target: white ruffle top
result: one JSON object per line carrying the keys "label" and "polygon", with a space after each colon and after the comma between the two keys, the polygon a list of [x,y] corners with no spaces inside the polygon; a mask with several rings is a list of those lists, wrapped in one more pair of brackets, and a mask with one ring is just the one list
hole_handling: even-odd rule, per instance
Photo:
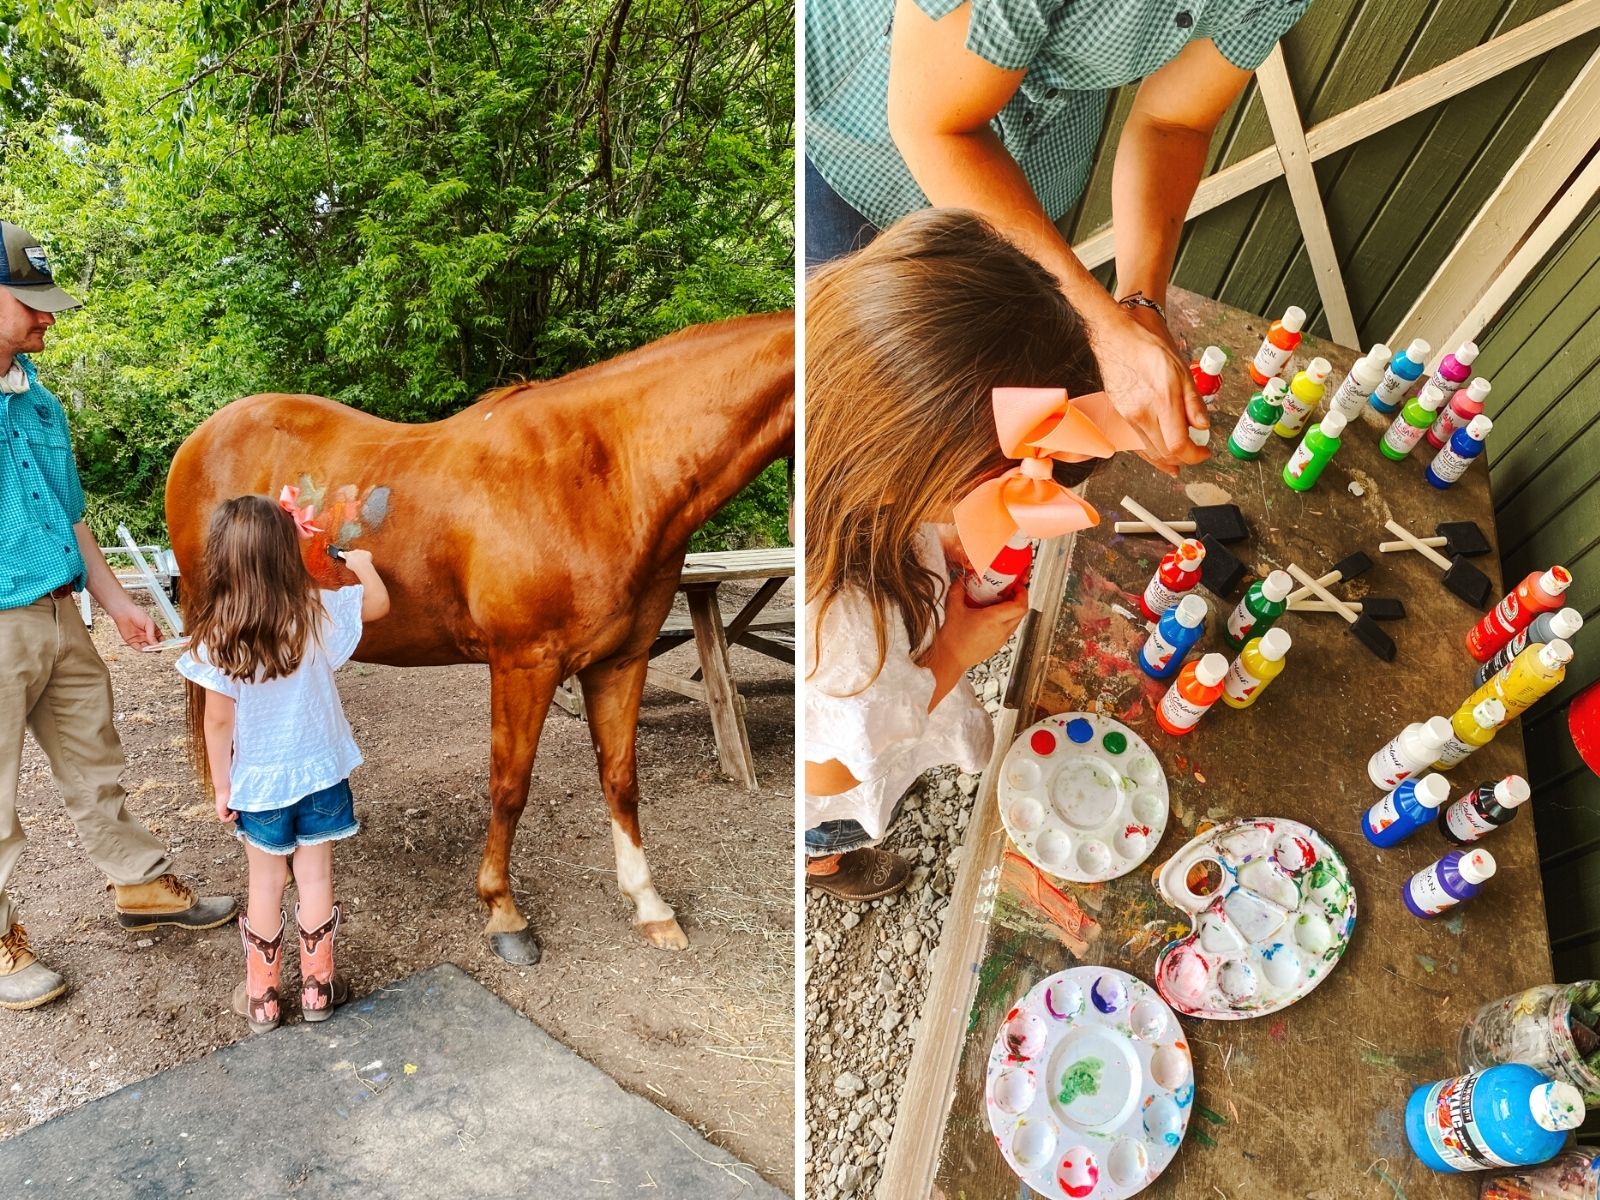
{"label": "white ruffle top", "polygon": [[[935,682],[932,671],[913,662],[913,651],[899,613],[887,614],[885,663],[875,678],[871,677],[877,654],[871,606],[866,596],[854,587],[839,594],[828,607],[822,629],[816,627],[820,600],[807,603],[805,667],[817,666],[804,678],[804,759],[810,762],[840,761],[859,782],[856,787],[834,796],[804,795],[806,828],[831,820],[852,819],[860,823],[873,840],[881,839],[897,801],[927,769],[951,763],[973,773],[984,768],[993,746],[993,723],[964,676],[929,713]],[[919,533],[916,555],[940,580],[948,580],[948,568],[935,526],[925,525]],[[938,620],[942,623],[946,582],[937,601]]]}
{"label": "white ruffle top", "polygon": [[175,664],[183,676],[207,689],[235,699],[237,705],[231,772],[232,810],[257,813],[287,807],[302,798],[343,781],[363,760],[345,717],[332,675],[351,658],[362,636],[362,585],[319,593],[326,616],[319,641],[313,639],[294,674],[262,682],[245,682],[229,677],[208,662],[204,645],[193,645]]}

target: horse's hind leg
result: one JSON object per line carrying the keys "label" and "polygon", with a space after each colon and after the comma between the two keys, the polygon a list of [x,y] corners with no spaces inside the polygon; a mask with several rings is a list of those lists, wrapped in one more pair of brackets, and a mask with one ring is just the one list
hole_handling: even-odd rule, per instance
{"label": "horse's hind leg", "polygon": [[533,761],[543,723],[560,676],[558,664],[521,664],[491,659],[491,696],[492,730],[490,788],[491,812],[488,833],[477,881],[477,892],[489,912],[485,929],[495,954],[517,966],[537,963],[540,953],[538,943],[510,894],[509,859],[514,833],[527,799]]}
{"label": "horse's hind leg", "polygon": [[610,810],[619,889],[635,904],[636,926],[644,937],[658,948],[680,950],[689,945],[672,909],[655,890],[643,850],[639,824],[636,749],[637,718],[648,664],[647,653],[630,657],[609,659],[579,673],[602,786]]}

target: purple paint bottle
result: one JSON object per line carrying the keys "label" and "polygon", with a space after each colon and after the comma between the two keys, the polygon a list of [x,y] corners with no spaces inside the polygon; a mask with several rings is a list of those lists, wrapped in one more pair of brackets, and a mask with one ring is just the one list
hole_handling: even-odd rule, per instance
{"label": "purple paint bottle", "polygon": [[1483,849],[1452,851],[1427,868],[1413,876],[1402,886],[1402,897],[1407,908],[1417,917],[1431,918],[1478,894],[1483,884],[1495,874],[1496,866],[1493,856]]}
{"label": "purple paint bottle", "polygon": [[1362,831],[1369,842],[1381,848],[1396,845],[1436,819],[1439,808],[1449,796],[1449,785],[1442,775],[1430,774],[1419,779],[1407,779],[1367,810],[1362,821]]}

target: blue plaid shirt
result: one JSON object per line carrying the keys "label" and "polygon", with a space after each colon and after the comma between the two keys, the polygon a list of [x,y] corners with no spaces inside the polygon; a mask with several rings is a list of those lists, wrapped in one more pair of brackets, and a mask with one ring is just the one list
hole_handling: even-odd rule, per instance
{"label": "blue plaid shirt", "polygon": [[17,355],[31,386],[21,394],[0,393],[0,434],[5,444],[0,453],[0,610],[30,603],[65,583],[83,587],[87,571],[72,527],[83,519],[85,504],[63,407],[53,394],[38,382],[34,368],[25,356]]}
{"label": "blue plaid shirt", "polygon": [[[999,68],[1027,71],[1016,93],[992,123],[1052,220],[1059,220],[1081,195],[1096,156],[1110,90],[1149,76],[1172,59],[1193,39],[1211,39],[1226,60],[1253,72],[1305,10],[1311,0],[972,0],[965,48]],[[811,0],[806,5],[806,155],[841,198],[880,228],[929,204],[888,134],[887,97],[893,0]],[[955,10],[963,0],[916,0],[921,9],[936,20]]]}

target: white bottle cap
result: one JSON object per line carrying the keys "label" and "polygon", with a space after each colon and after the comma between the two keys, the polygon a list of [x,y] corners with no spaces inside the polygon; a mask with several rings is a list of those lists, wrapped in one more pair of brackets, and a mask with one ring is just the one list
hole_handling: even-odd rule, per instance
{"label": "white bottle cap", "polygon": [[1325,382],[1331,371],[1331,364],[1325,358],[1315,357],[1307,364],[1302,373],[1306,375],[1312,382],[1320,384]]}
{"label": "white bottle cap", "polygon": [[1552,670],[1571,661],[1573,654],[1570,644],[1563,640],[1556,639],[1543,646],[1539,653],[1539,661],[1545,667]]}
{"label": "white bottle cap", "polygon": [[1444,392],[1433,383],[1429,382],[1423,388],[1417,398],[1418,403],[1428,412],[1436,412],[1446,398]]}
{"label": "white bottle cap", "polygon": [[1567,589],[1571,582],[1571,574],[1563,568],[1553,567],[1541,575],[1539,582],[1539,587],[1552,594],[1561,594]]}
{"label": "white bottle cap", "polygon": [[1222,654],[1212,652],[1205,655],[1200,659],[1196,667],[1196,677],[1200,683],[1208,687],[1214,686],[1222,681],[1227,674],[1229,665],[1227,660]]}
{"label": "white bottle cap", "polygon": [[1568,607],[1560,610],[1553,615],[1550,622],[1550,627],[1557,637],[1569,641],[1583,626],[1583,617],[1578,610]]}
{"label": "white bottle cap", "polygon": [[1207,374],[1215,376],[1220,374],[1226,364],[1226,355],[1220,348],[1213,346],[1208,346],[1203,351],[1199,361],[1201,370]]}
{"label": "white bottle cap", "polygon": [[1479,353],[1479,347],[1474,343],[1469,341],[1464,343],[1455,350],[1453,356],[1460,365],[1469,366],[1474,362]]}
{"label": "white bottle cap", "polygon": [[1262,389],[1262,393],[1268,400],[1279,400],[1287,390],[1289,384],[1280,377],[1272,377]]}
{"label": "white bottle cap", "polygon": [[1470,400],[1481,404],[1488,396],[1492,390],[1492,386],[1489,380],[1480,376],[1472,379],[1467,388],[1467,395]]}
{"label": "white bottle cap", "polygon": [[1348,423],[1348,419],[1341,412],[1330,412],[1321,419],[1318,427],[1324,436],[1337,439],[1341,437]]}
{"label": "white bottle cap", "polygon": [[1490,697],[1479,704],[1472,711],[1472,716],[1476,723],[1483,729],[1490,729],[1498,727],[1506,718],[1506,711],[1503,703],[1497,697]]}
{"label": "white bottle cap", "polygon": [[1305,311],[1297,306],[1290,306],[1285,311],[1280,323],[1284,329],[1290,332],[1299,332],[1303,327],[1306,317]]}
{"label": "white bottle cap", "polygon": [[1487,416],[1480,413],[1472,418],[1465,430],[1471,439],[1478,441],[1484,441],[1493,428],[1493,421]]}
{"label": "white bottle cap", "polygon": [[1449,784],[1442,775],[1434,773],[1425,776],[1416,781],[1414,795],[1417,801],[1425,808],[1436,809],[1449,797]]}
{"label": "white bottle cap", "polygon": [[1183,597],[1176,607],[1176,619],[1180,625],[1189,628],[1198,627],[1206,617],[1208,610],[1207,603],[1204,598],[1191,593]]}
{"label": "white bottle cap", "polygon": [[1275,569],[1263,580],[1262,587],[1263,595],[1269,600],[1275,602],[1286,599],[1294,587],[1294,580],[1287,572],[1280,569]]}
{"label": "white bottle cap", "polygon": [[1193,538],[1185,538],[1177,548],[1177,554],[1180,564],[1186,564],[1190,569],[1205,558],[1205,548],[1202,542]]}
{"label": "white bottle cap", "polygon": [[1206,428],[1189,427],[1188,434],[1191,442],[1198,446],[1204,447],[1209,445],[1211,438],[1211,430]]}
{"label": "white bottle cap", "polygon": [[1513,808],[1527,801],[1531,795],[1531,789],[1526,779],[1519,775],[1513,774],[1507,776],[1495,784],[1493,791],[1495,800],[1503,807]]}
{"label": "white bottle cap", "polygon": [[1392,348],[1382,343],[1375,343],[1363,360],[1386,365],[1393,356]]}
{"label": "white bottle cap", "polygon": [[1453,737],[1453,729],[1448,720],[1440,715],[1429,718],[1423,725],[1420,735],[1425,744],[1431,745],[1435,750],[1440,749]]}
{"label": "white bottle cap", "polygon": [[1530,1113],[1540,1127],[1552,1132],[1563,1132],[1578,1128],[1585,1118],[1586,1107],[1582,1092],[1572,1083],[1563,1080],[1547,1082],[1534,1087],[1529,1098]]}
{"label": "white bottle cap", "polygon": [[1290,635],[1283,629],[1275,627],[1268,630],[1260,639],[1259,654],[1268,661],[1281,661],[1293,644]]}
{"label": "white bottle cap", "polygon": [[1417,363],[1424,363],[1431,352],[1431,345],[1428,341],[1419,338],[1412,342],[1405,353],[1408,358]]}
{"label": "white bottle cap", "polygon": [[1463,855],[1458,862],[1458,871],[1465,881],[1472,884],[1480,884],[1485,882],[1495,874],[1496,868],[1495,860],[1489,852],[1479,849]]}

